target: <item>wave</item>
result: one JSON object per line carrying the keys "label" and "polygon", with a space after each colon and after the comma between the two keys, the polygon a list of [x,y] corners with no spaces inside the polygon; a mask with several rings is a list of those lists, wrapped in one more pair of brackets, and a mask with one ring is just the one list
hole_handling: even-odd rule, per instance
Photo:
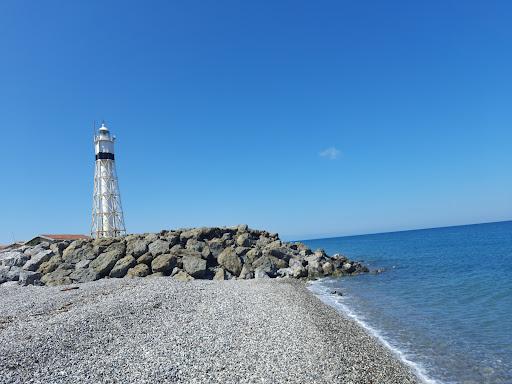
{"label": "wave", "polygon": [[448,384],[429,377],[424,367],[420,364],[409,359],[404,351],[400,350],[397,346],[393,345],[393,342],[385,338],[380,331],[374,328],[367,323],[357,314],[352,310],[343,302],[343,298],[337,295],[331,294],[331,289],[328,287],[322,284],[323,279],[308,283],[308,289],[320,299],[324,303],[334,308],[347,317],[353,320],[363,328],[389,350],[402,362],[409,367],[424,384]]}

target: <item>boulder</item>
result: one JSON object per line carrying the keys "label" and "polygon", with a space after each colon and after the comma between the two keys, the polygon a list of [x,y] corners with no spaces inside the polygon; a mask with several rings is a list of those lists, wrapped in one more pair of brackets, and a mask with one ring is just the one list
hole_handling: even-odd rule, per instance
{"label": "boulder", "polygon": [[153,272],[157,272],[170,273],[177,264],[177,257],[173,254],[168,253],[166,254],[162,254],[158,256],[152,261],[151,266]]}
{"label": "boulder", "polygon": [[0,266],[0,284],[11,281],[17,281],[19,280],[19,276],[22,270],[20,267],[12,266]]}
{"label": "boulder", "polygon": [[18,251],[10,251],[6,252],[0,253],[0,266],[9,266],[7,267],[15,266],[20,267],[22,266],[29,260],[30,256],[23,253],[24,252]]}
{"label": "boulder", "polygon": [[109,276],[115,278],[121,278],[125,276],[128,270],[132,267],[136,265],[136,260],[133,256],[129,255],[118,260],[110,272]]}
{"label": "boulder", "polygon": [[208,247],[213,257],[213,258],[217,259],[220,254],[224,249],[224,244],[222,240],[220,239],[213,239],[208,243]]}
{"label": "boulder", "polygon": [[245,255],[245,262],[248,262],[252,264],[254,261],[262,256],[262,252],[260,249],[256,248],[251,248]]}
{"label": "boulder", "polygon": [[80,269],[84,269],[88,268],[91,262],[91,260],[88,260],[86,259],[79,262],[75,265],[75,269],[79,270]]}
{"label": "boulder", "polygon": [[62,257],[64,261],[70,263],[75,264],[82,260],[91,260],[95,258],[99,253],[97,248],[93,247],[92,243],[81,243],[82,245],[81,247],[70,250],[71,246],[65,249]]}
{"label": "boulder", "polygon": [[152,254],[148,252],[137,258],[137,264],[145,264],[149,266],[153,260],[155,258],[151,255]]}
{"label": "boulder", "polygon": [[186,282],[187,281],[194,280],[194,278],[187,273],[183,271],[180,271],[172,277],[174,279],[178,281]]}
{"label": "boulder", "polygon": [[44,275],[40,278],[42,283],[48,286],[67,285],[73,283],[69,276],[74,270],[68,269],[58,269],[54,271]]}
{"label": "boulder", "polygon": [[205,259],[202,259],[200,254],[198,254],[199,258],[198,256],[189,254],[182,257],[182,261],[183,267],[186,272],[190,275],[195,278],[201,278],[205,275],[207,264]]}
{"label": "boulder", "polygon": [[35,254],[23,265],[23,269],[30,271],[35,271],[39,268],[42,263],[48,261],[54,254],[53,250],[47,249],[49,250],[45,250],[38,252],[40,253]]}
{"label": "boulder", "polygon": [[290,267],[291,271],[291,276],[294,278],[298,278],[307,277],[308,273],[308,271],[303,267],[301,263],[297,264],[294,264],[294,265]]}
{"label": "boulder", "polygon": [[271,277],[275,277],[279,269],[288,267],[288,263],[282,260],[270,255],[264,255],[256,260],[252,264],[255,269],[258,268],[264,271],[267,275]]}
{"label": "boulder", "polygon": [[226,276],[225,275],[225,270],[222,268],[218,268],[214,275],[213,280],[225,280]]}
{"label": "boulder", "polygon": [[263,268],[259,267],[254,270],[254,278],[257,279],[268,279],[270,278]]}
{"label": "boulder", "polygon": [[34,246],[25,248],[24,253],[26,255],[30,257],[31,257],[36,254],[49,249],[50,247],[50,243],[46,242],[42,242]]}
{"label": "boulder", "polygon": [[250,279],[254,278],[254,273],[251,267],[246,263],[243,266],[239,276],[240,279]]}
{"label": "boulder", "polygon": [[69,246],[69,242],[65,241],[61,241],[61,242],[52,243],[49,248],[53,251],[55,255],[63,256],[63,251]]}
{"label": "boulder", "polygon": [[150,253],[154,256],[158,256],[160,255],[168,252],[170,248],[170,244],[166,241],[159,239],[151,243],[150,243],[148,248]]}
{"label": "boulder", "polygon": [[91,262],[89,266],[98,273],[102,277],[107,276],[111,270],[117,262],[119,260],[123,257],[124,253],[121,252],[121,249],[117,248],[110,251],[101,254],[95,259]]}
{"label": "boulder", "polygon": [[236,240],[236,244],[241,247],[250,247],[252,244],[252,242],[249,234],[247,233],[243,233],[237,237]]}
{"label": "boulder", "polygon": [[126,250],[126,254],[129,255],[134,256],[132,257],[137,258],[147,253],[148,251],[148,242],[144,240],[138,239],[133,241],[127,242]]}
{"label": "boulder", "polygon": [[129,277],[144,277],[149,275],[150,273],[150,268],[145,264],[138,264],[134,267],[129,269],[127,272],[126,276]]}
{"label": "boulder", "polygon": [[77,283],[82,283],[86,282],[95,281],[101,278],[101,275],[93,269],[91,268],[82,268],[84,269],[79,269],[72,272],[69,276],[70,279]]}
{"label": "boulder", "polygon": [[322,264],[322,268],[323,274],[327,276],[332,274],[334,269],[332,264],[329,262],[325,262]]}
{"label": "boulder", "polygon": [[236,254],[235,250],[231,248],[227,248],[219,254],[218,259],[218,263],[235,276],[239,276],[242,269],[242,263],[240,259]]}
{"label": "boulder", "polygon": [[37,270],[39,272],[42,274],[46,274],[55,271],[63,262],[62,258],[58,255],[54,255],[47,261],[41,264]]}

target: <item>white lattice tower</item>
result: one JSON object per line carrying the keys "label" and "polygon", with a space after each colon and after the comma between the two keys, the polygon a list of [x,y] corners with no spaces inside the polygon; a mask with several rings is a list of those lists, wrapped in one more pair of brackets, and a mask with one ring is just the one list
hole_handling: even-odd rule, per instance
{"label": "white lattice tower", "polygon": [[115,165],[114,146],[115,137],[111,135],[105,124],[102,124],[98,132],[94,137],[95,151],[95,166],[94,185],[91,236],[95,238],[118,237],[126,234],[124,219],[118,183]]}

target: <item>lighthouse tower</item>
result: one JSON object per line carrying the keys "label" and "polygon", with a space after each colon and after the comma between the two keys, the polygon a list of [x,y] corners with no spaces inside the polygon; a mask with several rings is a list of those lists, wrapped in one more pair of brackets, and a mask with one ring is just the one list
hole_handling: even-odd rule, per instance
{"label": "lighthouse tower", "polygon": [[91,235],[94,238],[118,237],[126,234],[125,226],[115,165],[114,148],[115,137],[111,135],[105,124],[102,124],[94,138],[95,152],[95,165],[94,186]]}

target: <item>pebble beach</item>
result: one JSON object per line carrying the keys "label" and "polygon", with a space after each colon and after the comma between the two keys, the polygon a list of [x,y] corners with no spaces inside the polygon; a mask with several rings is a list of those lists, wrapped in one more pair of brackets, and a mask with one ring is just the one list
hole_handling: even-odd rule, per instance
{"label": "pebble beach", "polygon": [[305,282],[289,279],[237,280],[215,281],[197,280],[182,282],[163,277],[131,279],[105,279],[77,285],[78,289],[66,290],[65,286],[52,287],[8,285],[0,286],[0,383],[147,383],[152,382],[181,383],[418,383],[415,375],[388,350],[356,323],[323,303],[308,290]]}

